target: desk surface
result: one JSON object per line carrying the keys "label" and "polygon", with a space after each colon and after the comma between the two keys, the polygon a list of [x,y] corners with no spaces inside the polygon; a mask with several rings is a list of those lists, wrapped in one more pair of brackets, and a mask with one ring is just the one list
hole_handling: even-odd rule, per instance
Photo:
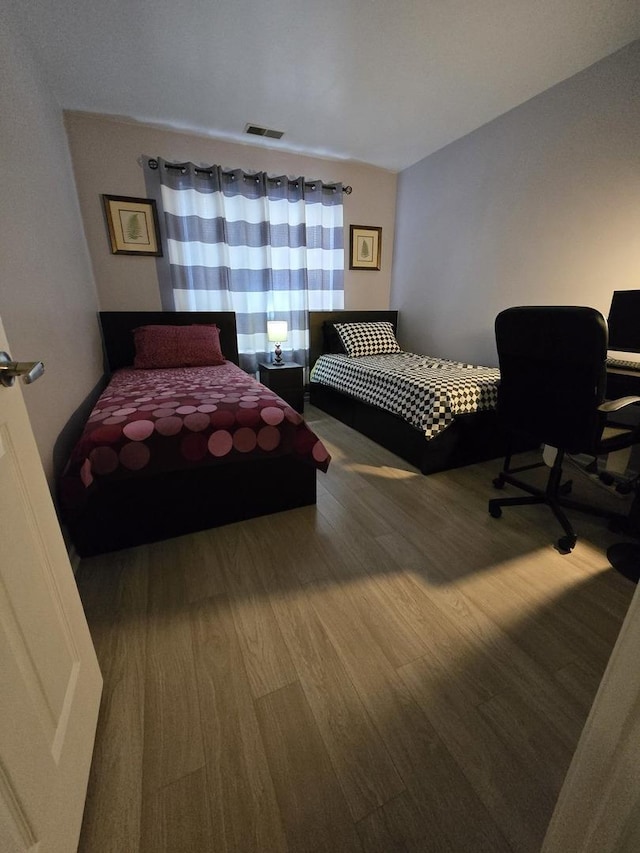
{"label": "desk surface", "polygon": [[631,370],[640,371],[640,360],[631,358],[615,358],[612,356],[608,356],[607,361],[607,370]]}
{"label": "desk surface", "polygon": [[640,360],[627,359],[623,359],[611,357],[607,357],[607,370],[619,370],[636,372],[640,372]]}

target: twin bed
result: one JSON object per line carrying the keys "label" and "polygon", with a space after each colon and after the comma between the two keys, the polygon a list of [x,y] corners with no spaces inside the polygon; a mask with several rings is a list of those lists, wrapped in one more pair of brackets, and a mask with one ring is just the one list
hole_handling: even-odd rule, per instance
{"label": "twin bed", "polygon": [[497,369],[459,363],[436,357],[395,351],[393,346],[378,345],[367,339],[363,347],[369,354],[353,358],[348,355],[335,325],[388,323],[396,334],[398,311],[342,311],[310,312],[310,362],[313,366],[310,384],[310,402],[393,452],[427,474],[503,456],[506,448],[506,439],[498,424],[495,410],[499,373]]}
{"label": "twin bed", "polygon": [[[80,556],[88,556],[315,503],[317,470],[326,471],[331,460],[324,445],[287,403],[238,367],[237,333],[234,312],[100,312],[108,384],[94,408],[62,476],[59,494],[62,519]],[[504,455],[506,442],[496,422],[497,370],[401,351],[396,339],[397,311],[310,311],[310,402],[394,452],[427,474]]]}
{"label": "twin bed", "polygon": [[[62,519],[80,556],[111,551],[316,502],[316,470],[327,470],[330,456],[304,421],[286,402],[239,368],[235,314],[231,312],[101,312],[100,317],[107,372],[112,377],[93,410],[60,481],[59,497]],[[152,330],[141,337],[140,328]]]}

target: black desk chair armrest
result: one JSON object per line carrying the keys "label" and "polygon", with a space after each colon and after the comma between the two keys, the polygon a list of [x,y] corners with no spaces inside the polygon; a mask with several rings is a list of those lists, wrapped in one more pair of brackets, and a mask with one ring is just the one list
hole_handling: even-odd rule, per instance
{"label": "black desk chair armrest", "polygon": [[636,396],[627,396],[618,399],[604,402],[598,406],[598,410],[605,413],[615,412],[635,403],[640,403],[640,397]]}

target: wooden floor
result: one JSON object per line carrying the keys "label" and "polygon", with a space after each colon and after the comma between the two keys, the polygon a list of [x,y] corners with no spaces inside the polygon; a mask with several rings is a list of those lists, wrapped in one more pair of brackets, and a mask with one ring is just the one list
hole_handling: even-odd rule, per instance
{"label": "wooden floor", "polygon": [[580,541],[572,554],[563,557],[551,547],[560,532],[546,507],[511,508],[497,521],[486,512],[498,463],[487,463],[427,477],[333,419],[309,407],[306,417],[334,455],[328,474],[319,474],[318,505],[81,562],[78,582],[104,678],[104,691],[80,847],[82,853],[275,853],[279,851],[489,853],[538,851],[569,762],[635,587],[608,567],[604,550],[617,539],[601,521],[575,516]]}

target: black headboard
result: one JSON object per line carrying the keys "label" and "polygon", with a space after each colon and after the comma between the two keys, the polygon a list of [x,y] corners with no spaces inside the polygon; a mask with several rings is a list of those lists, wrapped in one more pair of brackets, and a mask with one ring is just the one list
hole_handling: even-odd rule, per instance
{"label": "black headboard", "polygon": [[320,355],[327,351],[325,347],[326,333],[326,324],[338,323],[375,322],[391,322],[396,333],[397,331],[398,312],[393,310],[335,310],[331,311],[309,311],[310,335],[310,366],[314,365]]}
{"label": "black headboard", "polygon": [[105,368],[109,373],[119,368],[133,365],[135,352],[133,330],[142,325],[173,325],[216,324],[220,331],[221,350],[227,360],[239,364],[235,312],[174,312],[152,311],[122,312],[99,312],[99,319],[101,327],[105,359]]}

